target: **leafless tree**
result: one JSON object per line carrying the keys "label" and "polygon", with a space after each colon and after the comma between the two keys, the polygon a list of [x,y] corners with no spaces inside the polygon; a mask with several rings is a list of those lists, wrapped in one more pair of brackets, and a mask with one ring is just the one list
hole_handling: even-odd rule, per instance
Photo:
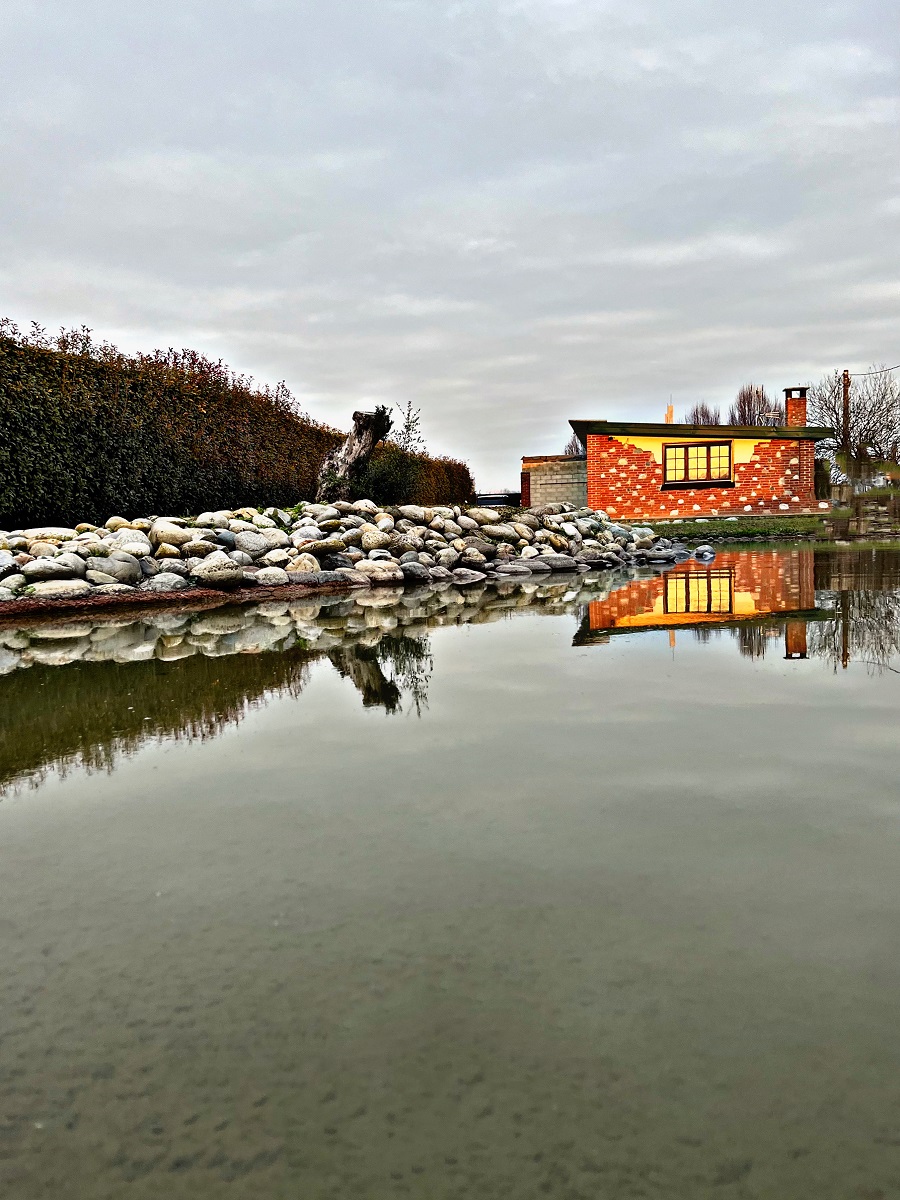
{"label": "leafless tree", "polygon": [[697,403],[685,413],[684,423],[695,425],[721,425],[720,409],[709,405],[702,401]]}
{"label": "leafless tree", "polygon": [[586,453],[586,449],[577,434],[573,431],[564,448],[563,454],[569,457],[584,457]]}
{"label": "leafless tree", "polygon": [[893,374],[882,367],[872,366],[872,373],[850,376],[850,411],[849,428],[845,427],[843,399],[842,373],[836,370],[810,386],[808,397],[809,423],[832,428],[833,435],[818,445],[817,452],[831,461],[833,478],[862,479],[884,464],[900,464],[900,386]]}
{"label": "leafless tree", "polygon": [[778,426],[784,424],[785,416],[783,405],[773,400],[764,387],[751,382],[742,386],[737,393],[736,398],[729,411],[728,424],[743,426]]}

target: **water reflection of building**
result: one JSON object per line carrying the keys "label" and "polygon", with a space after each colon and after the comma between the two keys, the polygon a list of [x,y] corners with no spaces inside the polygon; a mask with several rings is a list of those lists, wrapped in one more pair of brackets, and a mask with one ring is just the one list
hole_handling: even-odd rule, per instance
{"label": "water reflection of building", "polygon": [[[725,626],[780,615],[816,614],[814,555],[813,549],[720,552],[710,565],[691,560],[678,565],[660,576],[636,580],[600,600],[592,601],[575,641],[580,644],[606,640],[612,632],[652,629],[676,630],[680,627],[699,629],[708,626]],[[790,620],[785,629],[785,656],[793,658],[806,657],[806,620]]]}

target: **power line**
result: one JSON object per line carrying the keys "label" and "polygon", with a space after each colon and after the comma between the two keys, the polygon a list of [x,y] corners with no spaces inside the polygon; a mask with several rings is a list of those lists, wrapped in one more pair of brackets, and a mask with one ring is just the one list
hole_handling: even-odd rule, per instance
{"label": "power line", "polygon": [[865,372],[851,372],[851,377],[861,377],[878,375],[891,372],[900,368],[900,363],[894,366]]}

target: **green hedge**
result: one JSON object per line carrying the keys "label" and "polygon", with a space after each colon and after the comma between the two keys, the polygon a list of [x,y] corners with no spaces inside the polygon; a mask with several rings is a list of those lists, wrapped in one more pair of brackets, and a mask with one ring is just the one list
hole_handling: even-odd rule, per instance
{"label": "green hedge", "polygon": [[[51,522],[103,521],[111,515],[190,514],[209,509],[272,504],[288,506],[313,498],[322,457],[342,441],[343,434],[300,413],[287,387],[259,388],[221,363],[188,350],[126,355],[111,346],[93,344],[88,330],[62,334],[51,342],[39,330],[26,337],[8,322],[0,322],[0,528]],[[472,477],[464,463],[405,453],[391,444],[378,450],[365,480],[377,501],[431,504],[467,501],[473,497]]]}

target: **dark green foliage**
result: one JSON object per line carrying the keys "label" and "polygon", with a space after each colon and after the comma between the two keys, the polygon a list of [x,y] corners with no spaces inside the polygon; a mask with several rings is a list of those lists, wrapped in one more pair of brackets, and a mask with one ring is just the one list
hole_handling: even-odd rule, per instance
{"label": "dark green foliage", "polygon": [[366,469],[356,479],[354,485],[354,498],[370,497],[381,503],[388,504],[416,503],[427,506],[445,504],[449,502],[470,503],[474,501],[474,488],[472,478],[465,464],[448,458],[437,458],[405,451],[393,443],[387,441],[377,448]]}
{"label": "dark green foliage", "polygon": [[[0,322],[0,525],[7,528],[49,522],[103,521],[110,515],[188,514],[210,509],[266,504],[291,505],[314,498],[318,471],[325,454],[339,444],[344,435],[303,415],[285,385],[261,389],[223,364],[189,350],[127,356],[111,346],[94,344],[87,329],[49,340],[38,329],[26,338],[10,322]],[[395,451],[401,458],[385,474],[385,483],[395,488],[398,470],[411,490],[401,498],[428,504],[467,499],[473,486],[465,464]],[[400,468],[410,459],[405,475]]]}

